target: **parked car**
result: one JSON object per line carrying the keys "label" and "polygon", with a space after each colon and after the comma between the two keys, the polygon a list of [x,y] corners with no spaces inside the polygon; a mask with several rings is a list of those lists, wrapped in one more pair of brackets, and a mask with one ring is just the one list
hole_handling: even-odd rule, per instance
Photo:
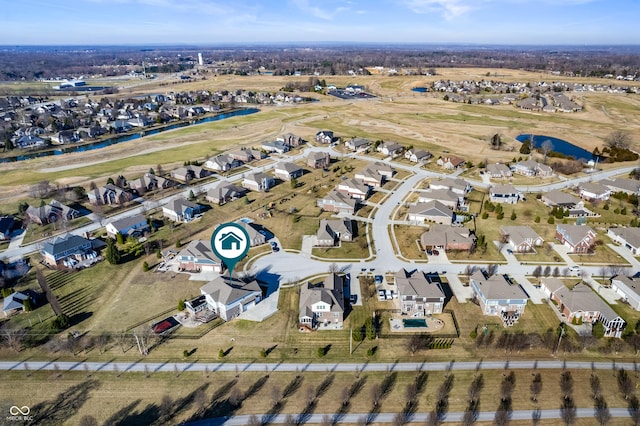
{"label": "parked car", "polygon": [[356,303],[357,301],[357,295],[353,294],[351,295],[350,296],[349,300],[352,305]]}
{"label": "parked car", "polygon": [[575,265],[574,265],[569,268],[569,273],[573,276],[580,276],[581,274],[581,269],[579,266]]}

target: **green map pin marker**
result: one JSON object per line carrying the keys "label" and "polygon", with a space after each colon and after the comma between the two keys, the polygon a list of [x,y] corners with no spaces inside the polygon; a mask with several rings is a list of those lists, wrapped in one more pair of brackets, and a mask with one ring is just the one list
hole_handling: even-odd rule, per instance
{"label": "green map pin marker", "polygon": [[211,238],[211,246],[214,253],[217,257],[221,259],[229,270],[229,276],[231,280],[233,270],[235,266],[241,259],[245,257],[250,247],[250,238],[246,230],[240,225],[236,223],[225,223],[218,226],[214,231]]}

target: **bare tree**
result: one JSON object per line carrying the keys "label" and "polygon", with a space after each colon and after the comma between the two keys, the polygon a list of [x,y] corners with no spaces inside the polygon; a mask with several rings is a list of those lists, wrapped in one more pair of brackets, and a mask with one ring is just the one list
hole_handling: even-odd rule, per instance
{"label": "bare tree", "polygon": [[382,399],[383,393],[381,385],[378,383],[374,383],[372,386],[370,393],[372,402],[375,407],[377,407]]}
{"label": "bare tree", "polygon": [[274,406],[278,406],[280,403],[282,398],[282,394],[281,390],[278,386],[272,385],[270,389],[270,399]]}
{"label": "bare tree", "polygon": [[607,424],[611,419],[611,414],[607,404],[604,398],[600,397],[596,399],[594,406],[594,415],[599,425],[603,426]]}
{"label": "bare tree", "polygon": [[570,398],[573,392],[573,379],[570,371],[564,371],[561,375],[560,383],[561,393],[562,391],[562,396],[566,399]]}
{"label": "bare tree", "polygon": [[340,269],[337,263],[334,262],[329,265],[329,272],[332,273],[337,273],[341,270]]}
{"label": "bare tree", "polygon": [[511,399],[511,396],[515,388],[515,374],[512,370],[508,375],[504,377],[501,383],[500,390],[502,402]]}
{"label": "bare tree", "polygon": [[507,410],[503,407],[501,407],[495,412],[494,419],[494,425],[499,426],[505,426],[509,424],[511,419],[511,412]]}
{"label": "bare tree", "polygon": [[575,423],[577,415],[577,410],[574,402],[571,397],[565,397],[563,400],[562,405],[560,409],[560,414],[561,418],[567,426],[573,425]]}
{"label": "bare tree", "polygon": [[242,402],[243,398],[243,394],[242,393],[238,388],[234,386],[229,393],[229,395],[227,399],[230,405],[236,408],[240,406]]}
{"label": "bare tree", "polygon": [[412,355],[414,355],[417,351],[421,349],[423,345],[423,339],[420,335],[416,334],[412,334],[407,340],[405,344],[406,346],[407,351]]}
{"label": "bare tree", "polygon": [[539,149],[539,150],[543,155],[543,163],[546,164],[548,155],[553,149],[553,145],[551,141],[547,139],[541,145]]}
{"label": "bare tree", "polygon": [[471,383],[468,390],[468,402],[473,401],[478,399],[482,390],[484,386],[484,381],[483,374],[478,374]]}
{"label": "bare tree", "polygon": [[438,415],[435,410],[433,410],[429,412],[429,413],[426,420],[426,426],[439,426],[443,423],[441,419]]}
{"label": "bare tree", "polygon": [[601,385],[598,376],[592,373],[590,377],[590,385],[593,399],[596,400],[600,398],[601,394]]}
{"label": "bare tree", "polygon": [[616,130],[611,133],[605,137],[605,143],[608,147],[613,148],[619,148],[628,149],[632,140],[630,133],[622,130]]}
{"label": "bare tree", "polygon": [[540,373],[536,373],[533,377],[532,381],[530,385],[531,399],[532,401],[537,402],[537,399],[542,389],[542,377]]}
{"label": "bare tree", "polygon": [[95,344],[100,354],[103,354],[110,339],[110,335],[108,333],[104,332],[103,332],[96,337]]}
{"label": "bare tree", "polygon": [[9,328],[5,325],[1,330],[1,334],[2,338],[8,346],[16,352],[20,352],[22,349],[23,342],[26,335],[26,330],[23,329]]}
{"label": "bare tree", "polygon": [[617,373],[617,379],[620,392],[624,396],[625,400],[629,398],[633,392],[634,386],[632,381],[627,372],[622,368],[620,368]]}
{"label": "bare tree", "polygon": [[98,423],[96,419],[92,416],[88,415],[84,415],[84,416],[80,418],[78,425],[81,426],[98,426]]}

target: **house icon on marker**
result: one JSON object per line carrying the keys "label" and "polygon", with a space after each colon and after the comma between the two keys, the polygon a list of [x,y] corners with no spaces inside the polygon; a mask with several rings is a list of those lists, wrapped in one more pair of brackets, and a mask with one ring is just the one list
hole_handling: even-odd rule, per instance
{"label": "house icon on marker", "polygon": [[[227,232],[229,233],[222,234],[219,240],[221,244],[223,250],[240,250],[240,244],[243,240],[238,236],[232,232]],[[235,248],[232,246],[235,245]]]}

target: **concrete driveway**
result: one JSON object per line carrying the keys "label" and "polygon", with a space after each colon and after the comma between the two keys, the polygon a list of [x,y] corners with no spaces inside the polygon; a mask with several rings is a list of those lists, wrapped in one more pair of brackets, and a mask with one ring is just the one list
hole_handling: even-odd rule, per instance
{"label": "concrete driveway", "polygon": [[457,274],[450,273],[445,275],[452,291],[454,295],[459,303],[465,303],[473,298],[473,291],[470,286],[464,286],[460,280]]}

